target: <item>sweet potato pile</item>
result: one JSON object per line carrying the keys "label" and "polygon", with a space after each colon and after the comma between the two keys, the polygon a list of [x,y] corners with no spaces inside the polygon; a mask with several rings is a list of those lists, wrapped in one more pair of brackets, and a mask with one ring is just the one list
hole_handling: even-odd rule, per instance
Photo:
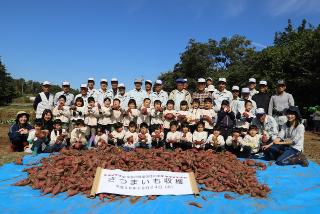
{"label": "sweet potato pile", "polygon": [[[120,169],[126,171],[151,170],[158,170],[180,172],[187,172],[194,171],[197,183],[202,184],[200,189],[217,192],[229,191],[241,194],[249,194],[253,197],[266,197],[270,190],[267,185],[259,183],[256,177],[256,168],[265,169],[267,165],[250,160],[241,161],[234,155],[228,152],[220,153],[216,153],[210,150],[204,151],[191,150],[183,151],[179,149],[172,151],[168,151],[161,149],[135,149],[134,151],[126,152],[119,148],[104,144],[97,149],[84,151],[63,149],[60,154],[51,156],[47,158],[42,158],[40,166],[36,166],[23,170],[29,173],[27,178],[16,183],[13,185],[20,186],[29,185],[35,189],[40,189],[45,194],[50,194],[55,195],[61,192],[67,192],[68,197],[81,193],[89,195],[93,182],[97,166],[109,169]],[[127,196],[118,196],[110,194],[100,194],[99,199],[107,198],[113,200],[117,197],[123,198]],[[149,196],[152,201],[156,196]]]}

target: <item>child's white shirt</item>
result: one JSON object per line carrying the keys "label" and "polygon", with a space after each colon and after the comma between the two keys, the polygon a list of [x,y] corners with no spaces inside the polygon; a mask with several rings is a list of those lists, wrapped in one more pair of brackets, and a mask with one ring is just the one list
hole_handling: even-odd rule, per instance
{"label": "child's white shirt", "polygon": [[[246,117],[243,115],[242,114],[245,112],[243,111],[244,112],[238,112],[241,113],[241,116],[239,120],[238,118],[236,121],[236,127],[239,128],[243,128],[248,129],[250,125],[250,124],[247,120],[246,122]],[[249,114],[249,118],[254,118],[255,116],[251,111],[249,112],[245,111],[246,112]]]}
{"label": "child's white shirt", "polygon": [[207,120],[203,120],[205,124],[205,129],[213,129],[214,125],[216,121],[216,115],[217,115],[214,109],[210,108],[212,109],[202,109],[201,112],[201,116],[209,116],[212,120],[213,123],[211,125]]}
{"label": "child's white shirt", "polygon": [[52,113],[55,119],[59,119],[64,123],[68,123],[71,116],[70,108],[69,106],[65,106],[61,107],[64,109],[60,110],[58,105],[53,109]]}
{"label": "child's white shirt", "polygon": [[[149,144],[151,145],[152,141],[152,138],[150,134],[148,133],[145,134],[146,138],[146,142],[144,143]],[[138,142],[140,142],[139,135],[142,133],[139,133],[138,136]]]}
{"label": "child's white shirt", "polygon": [[191,132],[189,132],[185,133],[181,132],[181,141],[192,142],[193,136]]}
{"label": "child's white shirt", "polygon": [[[64,131],[66,130],[61,130],[61,132],[55,132],[55,130],[52,130],[50,134],[50,140],[49,145],[52,146],[55,144],[58,137],[59,136],[63,134],[68,134]],[[66,140],[64,137],[64,140],[60,143],[65,144],[66,144]]]}
{"label": "child's white shirt", "polygon": [[112,124],[111,115],[112,115],[112,111],[111,107],[108,107],[102,106],[99,115],[98,124],[105,125],[107,125]]}
{"label": "child's white shirt", "polygon": [[112,110],[112,113],[111,118],[112,124],[114,124],[118,122],[122,122],[123,118],[123,111],[121,108],[118,110]]}
{"label": "child's white shirt", "polygon": [[173,120],[168,120],[164,118],[166,114],[172,113],[175,117],[176,115],[176,111],[174,110],[165,110],[163,114],[163,127],[167,129],[171,128],[170,127],[170,122],[176,119],[177,118],[171,119]]}
{"label": "child's white shirt", "polygon": [[123,125],[126,127],[130,125],[128,124],[132,121],[137,122],[137,119],[139,115],[139,110],[137,109],[131,109],[131,112],[128,113],[127,111],[125,116],[123,116]]}
{"label": "child's white shirt", "polygon": [[195,125],[197,120],[198,121],[199,121],[201,116],[202,110],[198,108],[199,109],[190,109],[191,116],[191,120],[193,120],[189,123],[192,125]]}
{"label": "child's white shirt", "polygon": [[[194,147],[198,148],[203,147],[207,139],[208,135],[209,134],[205,131],[200,132],[196,131],[194,131],[192,138],[194,139],[192,140],[193,142]],[[202,145],[198,145],[194,144],[195,141],[203,141],[203,144]]]}
{"label": "child's white shirt", "polygon": [[177,131],[173,132],[169,131],[167,134],[166,138],[166,142],[171,141],[180,142],[181,136],[181,132]]}
{"label": "child's white shirt", "polygon": [[102,135],[96,135],[94,141],[95,146],[97,146],[99,142],[104,141],[106,144],[108,142],[108,138],[107,134],[103,133]]}
{"label": "child's white shirt", "polygon": [[151,121],[151,125],[158,124],[162,125],[163,123],[163,110],[162,112],[155,110],[157,109],[152,108],[150,113]]}
{"label": "child's white shirt", "polygon": [[[223,136],[222,135],[218,135],[217,140],[216,138],[216,142],[219,146],[223,146],[225,145],[225,141]],[[206,142],[207,143],[213,145],[215,143],[213,139],[214,135],[212,134],[210,134]]]}
{"label": "child's white shirt", "polygon": [[99,112],[98,107],[95,106],[90,108],[88,105],[86,108],[85,106],[85,119],[84,121],[86,125],[91,126],[97,126],[98,116],[99,118]]}
{"label": "child's white shirt", "polygon": [[[226,140],[226,145],[231,146],[232,144],[232,139],[233,137],[232,136],[228,136]],[[239,135],[237,142],[237,146],[241,146],[243,143],[243,138],[240,136]]]}
{"label": "child's white shirt", "polygon": [[[164,133],[162,132],[160,132],[160,136],[159,141],[165,140],[164,139]],[[152,137],[156,135],[156,133],[155,132],[152,132],[151,137],[154,138]]]}
{"label": "child's white shirt", "polygon": [[88,134],[88,130],[87,127],[80,127],[78,128],[74,128],[71,133],[70,137],[70,141],[71,145],[72,145],[78,141],[79,142],[83,142],[81,143],[85,145],[87,142],[86,135]]}
{"label": "child's white shirt", "polygon": [[120,139],[118,140],[123,140],[126,132],[125,130],[120,131],[122,132],[118,132],[115,130],[111,132],[112,135],[114,140]]}
{"label": "child's white shirt", "polygon": [[262,144],[262,140],[261,142],[262,136],[263,135],[257,134],[253,137],[251,135],[247,134],[243,139],[242,146],[248,146],[252,149],[251,152],[251,153],[255,153],[259,152],[260,147]]}
{"label": "child's white shirt", "polygon": [[[138,138],[138,133],[136,132],[130,132],[129,130],[125,133],[124,140],[124,145],[125,147],[134,148],[136,147],[139,139]],[[133,142],[132,144],[128,142],[128,138],[131,138],[129,137],[133,137]]]}
{"label": "child's white shirt", "polygon": [[[140,108],[140,112],[137,120],[137,124],[139,125],[144,122],[144,123],[148,123],[146,124],[150,125],[151,119],[151,110],[150,106],[149,108],[147,108],[143,106]],[[147,109],[147,113],[146,115],[142,114],[142,109],[146,109],[145,108]]]}

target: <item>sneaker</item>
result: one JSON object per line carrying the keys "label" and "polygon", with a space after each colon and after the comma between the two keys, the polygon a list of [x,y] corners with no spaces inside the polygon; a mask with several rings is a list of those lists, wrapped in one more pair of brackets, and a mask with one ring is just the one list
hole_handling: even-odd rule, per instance
{"label": "sneaker", "polygon": [[303,153],[301,151],[298,156],[299,162],[300,165],[304,167],[308,167],[309,163],[307,159]]}

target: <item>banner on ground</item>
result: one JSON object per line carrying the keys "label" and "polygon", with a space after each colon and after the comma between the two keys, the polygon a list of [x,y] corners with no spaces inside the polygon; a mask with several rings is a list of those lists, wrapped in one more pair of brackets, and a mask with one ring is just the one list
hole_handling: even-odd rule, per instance
{"label": "banner on ground", "polygon": [[102,193],[107,193],[114,194],[135,196],[158,195],[176,195],[195,194],[199,194],[199,189],[198,189],[194,174],[193,172],[186,173],[165,171],[131,171],[113,170],[103,169],[98,167],[96,172],[94,181],[91,192],[91,197],[93,197],[97,194]]}

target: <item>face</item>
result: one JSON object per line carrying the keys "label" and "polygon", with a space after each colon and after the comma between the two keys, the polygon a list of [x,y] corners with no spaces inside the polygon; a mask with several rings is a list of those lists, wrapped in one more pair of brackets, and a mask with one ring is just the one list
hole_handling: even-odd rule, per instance
{"label": "face", "polygon": [[122,132],[123,128],[124,127],[119,127],[121,128],[117,128],[117,132]]}
{"label": "face", "polygon": [[65,100],[62,98],[59,99],[59,104],[63,106],[64,104],[65,106]]}
{"label": "face", "polygon": [[46,85],[42,86],[42,88],[43,92],[48,93],[50,88],[50,86],[49,85]]}
{"label": "face", "polygon": [[81,101],[77,101],[76,104],[77,107],[81,107],[82,106],[82,102]]}
{"label": "face", "polygon": [[250,129],[249,131],[249,135],[253,137],[254,136],[257,134],[257,130],[255,129]]}
{"label": "face", "polygon": [[93,101],[91,101],[87,104],[92,107],[95,105],[95,102]]}
{"label": "face", "polygon": [[116,99],[113,103],[114,108],[115,107],[119,107],[120,106],[120,102],[117,100]]}
{"label": "face", "polygon": [[88,84],[87,84],[90,89],[92,89],[94,86],[94,82],[92,81],[88,81]]}
{"label": "face", "polygon": [[146,83],[145,86],[145,90],[147,91],[151,91],[152,87],[153,86],[149,83]]}
{"label": "face", "polygon": [[104,103],[105,107],[109,107],[111,104],[110,100],[105,100]]}
{"label": "face", "polygon": [[130,126],[129,129],[130,132],[132,133],[136,131],[136,127],[134,126]]}
{"label": "face", "polygon": [[47,121],[51,120],[52,119],[52,115],[49,113],[48,113],[44,115],[44,120]]}
{"label": "face", "polygon": [[112,84],[111,85],[112,89],[116,90],[118,87],[118,82],[114,81],[110,83]]}
{"label": "face", "polygon": [[206,86],[206,84],[204,83],[198,83],[197,87],[198,89],[198,91],[204,91]]}
{"label": "face", "polygon": [[135,109],[136,107],[137,106],[133,103],[129,103],[131,104],[128,104],[128,107],[131,109]]}
{"label": "face", "polygon": [[257,115],[257,117],[262,124],[264,122],[266,118],[266,114],[262,114],[264,115]]}
{"label": "face", "polygon": [[102,129],[97,129],[97,135],[100,136],[103,134]]}
{"label": "face", "polygon": [[135,83],[135,88],[136,90],[140,90],[142,86],[142,84],[140,83]]}
{"label": "face", "polygon": [[205,102],[205,108],[208,109],[212,108],[212,103],[210,102]]}
{"label": "face", "polygon": [[54,127],[56,130],[61,130],[62,126],[61,128],[61,124],[55,124]]}
{"label": "face", "polygon": [[182,83],[177,83],[177,90],[182,91],[184,88],[184,84]]}
{"label": "face", "polygon": [[197,131],[200,132],[204,131],[204,126],[201,124],[200,123],[197,127]]}
{"label": "face", "polygon": [[233,90],[232,92],[233,98],[235,98],[239,97],[239,91],[237,90]]}
{"label": "face", "polygon": [[172,125],[170,128],[171,132],[173,132],[177,131],[177,126],[176,125]]}
{"label": "face", "polygon": [[65,93],[69,93],[70,89],[70,86],[62,86],[62,88]]}
{"label": "face", "polygon": [[118,87],[120,94],[124,95],[122,94],[125,94],[125,88],[124,87],[120,87],[119,89]]}
{"label": "face", "polygon": [[88,89],[83,87],[81,89],[80,87],[81,94],[84,96],[88,95],[87,94]]}
{"label": "face", "polygon": [[209,85],[212,85],[213,84],[212,80],[208,79],[209,80],[206,80],[207,87]]}
{"label": "face", "polygon": [[183,87],[186,91],[188,88],[188,83],[184,83],[183,86]]}
{"label": "face", "polygon": [[18,120],[20,124],[25,124],[27,121],[27,116],[25,115],[24,115],[20,116],[20,118]]}
{"label": "face", "polygon": [[260,85],[259,89],[261,93],[265,93],[267,91],[268,87],[265,85]]}
{"label": "face", "polygon": [[223,91],[226,87],[226,83],[224,82],[219,82],[218,85],[218,89],[219,91]]}
{"label": "face", "polygon": [[100,84],[101,90],[105,91],[107,88],[107,84],[104,82],[103,82]]}
{"label": "face", "polygon": [[161,107],[161,104],[157,103],[154,103],[154,108],[156,109]]}
{"label": "face", "polygon": [[296,115],[293,113],[290,112],[287,114],[287,118],[289,122],[292,122],[296,120]]}
{"label": "face", "polygon": [[284,85],[278,85],[277,88],[278,93],[281,93],[285,91],[286,90],[286,86]]}
{"label": "face", "polygon": [[245,99],[248,99],[250,95],[250,93],[242,93],[242,97]]}
{"label": "face", "polygon": [[252,107],[252,103],[248,102],[249,103],[246,103],[245,107],[246,111],[251,111],[253,106]]}
{"label": "face", "polygon": [[144,107],[145,107],[149,108],[151,103],[151,101],[149,100],[145,100],[144,103]]}
{"label": "face", "polygon": [[162,85],[156,84],[154,89],[155,89],[156,92],[160,92],[162,89]]}
{"label": "face", "polygon": [[170,103],[171,104],[167,104],[167,109],[169,110],[173,110],[174,106],[174,105]]}
{"label": "face", "polygon": [[182,130],[183,133],[185,133],[189,132],[189,128],[187,127],[183,127]]}
{"label": "face", "polygon": [[35,125],[34,129],[36,130],[34,131],[41,131],[42,127],[42,126]]}
{"label": "face", "polygon": [[198,109],[200,104],[198,102],[194,102],[193,101],[192,106],[194,109]]}
{"label": "face", "polygon": [[220,131],[219,130],[215,130],[214,129],[213,134],[216,136],[220,135]]}
{"label": "face", "polygon": [[148,131],[149,130],[145,127],[142,127],[140,130],[140,131],[142,134],[146,134]]}
{"label": "face", "polygon": [[188,106],[186,105],[181,105],[180,108],[182,111],[187,111]]}
{"label": "face", "polygon": [[248,86],[250,90],[251,89],[255,89],[256,85],[256,83],[250,82]]}

